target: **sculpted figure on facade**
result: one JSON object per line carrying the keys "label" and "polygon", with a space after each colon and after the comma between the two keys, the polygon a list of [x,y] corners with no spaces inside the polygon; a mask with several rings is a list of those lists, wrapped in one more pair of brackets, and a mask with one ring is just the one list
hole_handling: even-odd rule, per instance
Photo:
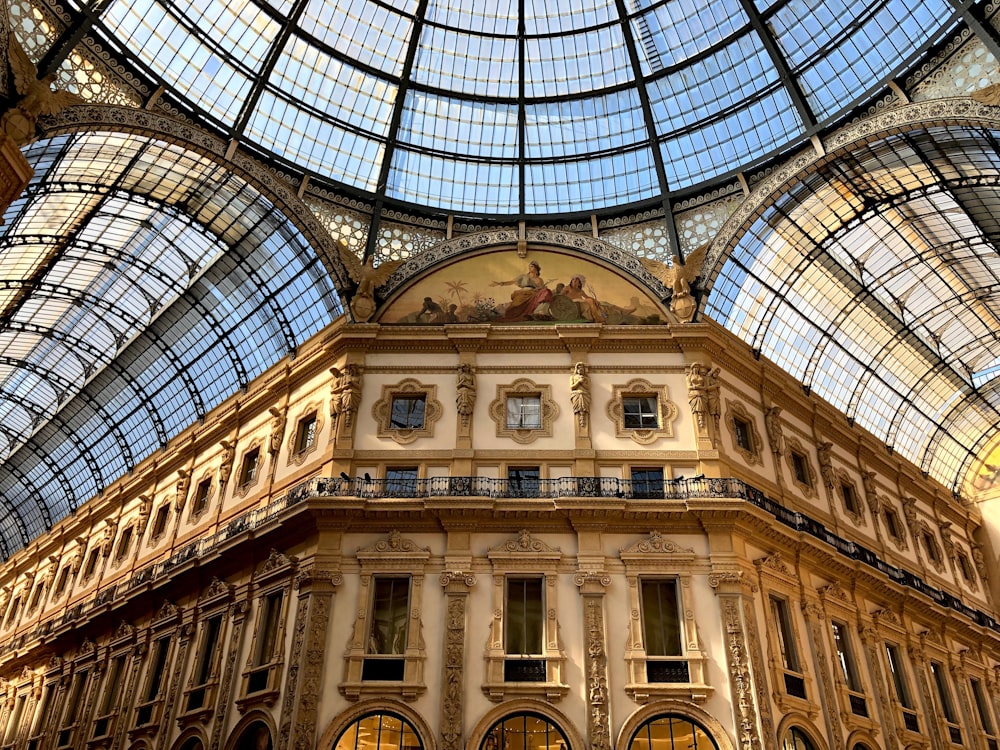
{"label": "sculpted figure on facade", "polygon": [[361,323],[368,322],[376,309],[374,294],[375,290],[386,282],[395,270],[402,264],[403,260],[383,261],[376,268],[374,255],[369,255],[363,263],[343,241],[338,241],[338,253],[343,266],[351,280],[357,283],[356,290],[349,305],[355,321]]}
{"label": "sculpted figure on facade", "polygon": [[827,488],[832,489],[836,484],[836,473],[833,466],[832,459],[832,442],[822,442],[817,445],[817,450],[821,476]]}
{"label": "sculpted figure on facade", "polygon": [[689,403],[692,413],[695,417],[700,428],[704,428],[706,424],[706,417],[709,408],[708,379],[709,367],[702,363],[696,362],[687,367],[687,383]]}
{"label": "sculpted figure on facade", "polygon": [[73,576],[78,574],[82,567],[88,540],[84,537],[78,537],[75,551],[70,563],[70,571]]}
{"label": "sculpted figure on facade", "polygon": [[279,452],[284,433],[286,422],[286,416],[287,410],[283,408],[271,407],[268,410],[271,415],[270,433],[269,440],[269,453],[274,454]]}
{"label": "sculpted figure on facade", "polygon": [[233,466],[235,455],[235,446],[227,440],[223,440],[219,442],[223,450],[219,471],[219,484],[224,487],[228,482],[232,473]]}
{"label": "sculpted figure on facade", "polygon": [[713,420],[715,427],[718,428],[721,416],[721,385],[720,380],[721,368],[716,367],[707,372],[706,381],[708,410]]}
{"label": "sculpted figure on facade", "polygon": [[766,408],[764,418],[770,449],[773,454],[780,456],[784,454],[784,444],[783,429],[780,418],[782,408],[776,405]]}
{"label": "sculpted figure on facade", "polygon": [[176,512],[180,513],[183,509],[185,505],[190,478],[190,471],[185,469],[181,469],[177,471],[178,479],[175,485],[175,506]]}
{"label": "sculpted figure on facade", "polygon": [[335,424],[342,415],[346,424],[350,427],[361,400],[362,384],[362,377],[360,367],[355,364],[347,364],[342,371],[335,367],[330,370],[335,379],[331,387],[331,417]]}
{"label": "sculpted figure on facade", "polygon": [[862,481],[868,505],[873,517],[876,517],[881,511],[881,500],[878,494],[876,482],[875,483],[876,473],[873,471],[862,472]]}
{"label": "sculpted figure on facade", "polygon": [[106,558],[110,556],[117,527],[117,523],[111,520],[107,520],[102,535],[101,550],[102,548],[102,556]]}
{"label": "sculpted figure on facade", "polygon": [[970,544],[973,561],[980,578],[985,583],[987,582],[987,568],[985,558],[983,551],[982,545],[974,542]]}
{"label": "sculpted figure on facade", "polygon": [[919,522],[917,517],[916,504],[916,499],[912,497],[904,497],[901,502],[904,516],[907,526],[911,534],[916,535],[919,530]]}
{"label": "sculpted figure on facade", "polygon": [[691,286],[701,274],[702,267],[710,243],[705,243],[685,256],[683,264],[678,255],[673,255],[669,266],[661,262],[646,258],[638,258],[645,269],[671,290],[670,309],[682,322],[688,322],[692,320],[697,307],[695,300],[691,293]]}
{"label": "sculpted figure on facade", "polygon": [[584,363],[579,362],[575,364],[573,373],[570,379],[570,396],[573,412],[577,417],[580,427],[585,427],[589,415],[591,399],[590,386],[590,379]]}
{"label": "sculpted figure on facade", "polygon": [[19,147],[27,144],[34,136],[36,123],[39,116],[52,116],[68,106],[85,102],[81,97],[66,91],[53,91],[51,87],[56,79],[56,73],[51,73],[39,79],[38,70],[19,43],[15,35],[11,34],[8,39],[9,43],[8,55],[16,91],[21,97],[12,107],[5,112],[0,120],[0,127]]}
{"label": "sculpted figure on facade", "polygon": [[461,363],[458,368],[456,387],[456,409],[462,420],[463,425],[467,425],[469,419],[473,413],[476,399],[476,385],[474,373],[471,365],[467,363]]}

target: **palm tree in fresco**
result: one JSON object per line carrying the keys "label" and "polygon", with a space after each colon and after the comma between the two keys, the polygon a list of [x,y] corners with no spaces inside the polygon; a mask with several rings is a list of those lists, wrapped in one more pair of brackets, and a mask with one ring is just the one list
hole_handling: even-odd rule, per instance
{"label": "palm tree in fresco", "polygon": [[468,291],[464,281],[458,280],[460,281],[446,282],[446,285],[451,295],[456,298],[458,304],[460,309],[465,306],[462,297],[462,293]]}

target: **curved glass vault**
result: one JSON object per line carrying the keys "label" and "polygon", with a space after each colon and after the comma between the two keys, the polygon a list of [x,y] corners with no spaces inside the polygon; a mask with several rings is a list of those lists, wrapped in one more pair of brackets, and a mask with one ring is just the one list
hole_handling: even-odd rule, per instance
{"label": "curved glass vault", "polygon": [[705,312],[733,332],[933,478],[959,493],[968,470],[1000,429],[1000,253],[1000,132],[981,128],[937,127],[916,130],[877,140],[834,159],[778,197],[742,235],[718,274]]}
{"label": "curved glass vault", "polygon": [[142,137],[105,133],[91,133],[40,140],[25,151],[37,171],[27,191],[7,210],[0,231],[0,518],[0,550],[5,555],[32,539],[249,382],[341,314],[340,302],[326,270],[298,230],[255,188],[223,168],[180,147]]}
{"label": "curved glass vault", "polygon": [[710,183],[789,150],[885,90],[885,82],[909,69],[958,24],[961,14],[949,0],[509,0],[487,3],[453,0],[109,0],[80,15],[100,49],[109,50],[152,92],[162,88],[161,103],[289,169],[386,201],[455,214],[517,217],[593,211],[649,202]]}

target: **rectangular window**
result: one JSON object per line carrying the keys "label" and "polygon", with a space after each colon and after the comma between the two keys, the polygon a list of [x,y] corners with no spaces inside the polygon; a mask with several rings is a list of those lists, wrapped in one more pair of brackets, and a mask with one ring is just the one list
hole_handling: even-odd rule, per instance
{"label": "rectangular window", "polygon": [[191,515],[196,515],[204,511],[207,506],[209,496],[211,488],[211,479],[204,479],[197,485],[192,505]]}
{"label": "rectangular window", "polygon": [[987,735],[993,735],[995,734],[993,721],[983,684],[978,678],[970,678],[970,685],[976,706],[979,719],[982,728]]}
{"label": "rectangular window", "polygon": [[657,396],[622,396],[622,404],[623,426],[628,429],[655,429],[659,427],[658,401]]}
{"label": "rectangular window", "polygon": [[930,662],[930,670],[939,698],[941,710],[947,722],[951,724],[957,724],[957,719],[951,697],[942,665],[935,662]]}
{"label": "rectangular window", "polygon": [[260,451],[259,447],[251,450],[244,456],[240,474],[240,486],[246,486],[254,482],[257,478],[260,460]]}
{"label": "rectangular window", "polygon": [[128,554],[131,542],[133,531],[133,526],[128,526],[123,531],[119,540],[115,556],[115,562],[121,562]]}
{"label": "rectangular window", "polygon": [[531,467],[508,467],[508,493],[510,497],[538,497],[540,492],[540,467],[535,466]]}
{"label": "rectangular window", "polygon": [[771,612],[776,632],[781,661],[783,669],[795,672],[800,672],[800,668],[798,658],[790,616],[790,612],[787,600],[770,597]]}
{"label": "rectangular window", "polygon": [[44,582],[40,582],[35,588],[33,594],[30,605],[29,610],[33,611],[38,607],[42,600],[44,594],[45,588]]}
{"label": "rectangular window", "polygon": [[748,452],[753,452],[752,441],[751,437],[750,426],[748,422],[738,417],[733,416],[733,428],[737,447]]}
{"label": "rectangular window", "polygon": [[143,726],[152,722],[153,706],[160,693],[166,666],[170,643],[170,639],[167,635],[156,640],[153,647],[149,670],[141,697],[141,703],[137,710],[136,726]]}
{"label": "rectangular window", "polygon": [[840,488],[844,506],[848,513],[854,514],[858,514],[860,510],[856,493],[854,492],[854,488],[849,484],[841,483]]}
{"label": "rectangular window", "polygon": [[316,437],[317,415],[313,412],[299,420],[296,434],[294,452],[301,453],[313,447]]}
{"label": "rectangular window", "polygon": [[886,528],[890,536],[894,539],[898,541],[903,539],[903,537],[899,520],[897,513],[893,509],[887,508],[884,511],[884,516]]}
{"label": "rectangular window", "polygon": [[8,721],[4,738],[4,744],[9,745],[13,744],[16,738],[23,713],[28,697],[25,692],[18,696],[13,710]]}
{"label": "rectangular window", "polygon": [[366,651],[367,655],[362,666],[362,680],[403,681],[405,672],[405,655],[407,647],[409,614],[410,576],[375,576],[373,581],[370,623]]}
{"label": "rectangular window", "polygon": [[856,692],[861,692],[861,686],[849,639],[846,625],[833,620],[831,624],[838,663],[842,675],[849,690]]}
{"label": "rectangular window", "polygon": [[645,649],[648,656],[682,656],[680,623],[676,580],[645,580],[640,581],[642,615]]}
{"label": "rectangular window", "polygon": [[222,615],[209,618],[202,630],[201,640],[194,667],[192,684],[193,688],[189,691],[186,711],[190,711],[200,708],[204,705],[206,696],[206,686],[211,677],[215,661],[215,656],[219,641],[222,623]]}
{"label": "rectangular window", "polygon": [[966,583],[971,585],[974,581],[974,575],[971,563],[967,555],[963,552],[958,552],[957,558],[962,576]]}
{"label": "rectangular window", "polygon": [[415,467],[391,467],[386,469],[386,494],[391,497],[413,497],[417,495],[417,487],[418,469]]}
{"label": "rectangular window", "polygon": [[61,570],[58,578],[54,595],[59,596],[65,591],[69,578],[70,570],[70,566],[66,565]]}
{"label": "rectangular window", "polygon": [[543,580],[540,576],[527,578],[508,578],[506,582],[507,586],[505,608],[505,653],[509,656],[541,655],[543,651]]}
{"label": "rectangular window", "polygon": [[664,498],[664,470],[658,466],[649,468],[631,468],[631,479],[633,498]]}
{"label": "rectangular window", "polygon": [[118,703],[118,695],[122,679],[126,659],[125,655],[119,655],[112,660],[105,682],[94,726],[93,738],[108,736],[111,725],[112,714]]}
{"label": "rectangular window", "polygon": [[20,595],[15,597],[8,613],[7,618],[5,623],[5,627],[10,627],[18,618],[22,599]]}
{"label": "rectangular window", "polygon": [[422,429],[424,426],[426,397],[423,393],[418,395],[396,396],[392,397],[392,405],[390,419],[390,429]]}
{"label": "rectangular window", "polygon": [[154,522],[152,532],[152,539],[159,539],[165,532],[169,514],[169,505],[163,504],[158,510]]}
{"label": "rectangular window", "polygon": [[542,428],[541,411],[541,395],[528,395],[508,396],[506,401],[507,429],[538,429]]}
{"label": "rectangular window", "polygon": [[[30,735],[31,738],[40,738],[44,735],[47,724],[50,718],[50,710],[56,690],[56,685],[51,683],[44,687],[44,690],[40,701],[36,707]],[[38,746],[40,742],[33,745],[29,742],[29,750]]]}
{"label": "rectangular window", "polygon": [[77,723],[80,712],[82,708],[84,690],[89,675],[87,671],[76,672],[68,697],[66,701],[60,730],[57,740],[57,747],[61,748],[70,746],[73,738],[73,731]]}
{"label": "rectangular window", "polygon": [[896,696],[901,706],[905,709],[913,709],[912,700],[898,647],[894,644],[886,643],[885,645],[888,665]]}
{"label": "rectangular window", "polygon": [[921,536],[925,550],[929,560],[933,563],[941,563],[941,558],[940,550],[932,532],[926,531],[922,531]]}
{"label": "rectangular window", "polygon": [[790,454],[795,480],[800,483],[806,485],[811,485],[806,456],[798,451],[791,451]]}
{"label": "rectangular window", "polygon": [[260,666],[268,664],[274,660],[280,630],[283,598],[283,591],[276,591],[266,596],[262,601],[262,610],[259,624],[259,628],[254,661],[254,666]]}
{"label": "rectangular window", "polygon": [[99,557],[99,549],[95,548],[89,554],[83,576],[84,580],[88,579],[95,573]]}

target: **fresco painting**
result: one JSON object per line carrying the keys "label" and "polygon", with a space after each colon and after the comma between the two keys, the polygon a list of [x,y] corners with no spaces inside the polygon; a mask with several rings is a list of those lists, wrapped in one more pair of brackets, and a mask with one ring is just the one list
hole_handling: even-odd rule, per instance
{"label": "fresco painting", "polygon": [[469,257],[436,270],[407,289],[393,300],[379,317],[382,324],[428,325],[493,323],[502,324],[599,323],[613,325],[662,324],[668,322],[660,305],[637,285],[618,273],[581,257],[555,252],[535,250],[520,258],[514,249]]}

